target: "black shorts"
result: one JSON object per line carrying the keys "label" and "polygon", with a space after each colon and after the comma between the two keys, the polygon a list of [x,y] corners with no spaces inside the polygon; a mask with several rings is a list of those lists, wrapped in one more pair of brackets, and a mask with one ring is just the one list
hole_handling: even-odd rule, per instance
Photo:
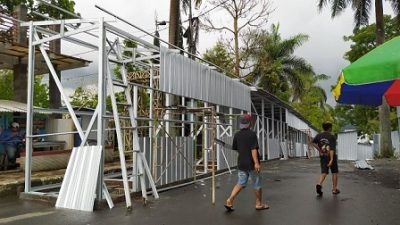
{"label": "black shorts", "polygon": [[321,173],[328,174],[329,174],[329,168],[331,171],[331,173],[336,173],[340,172],[338,170],[337,156],[335,153],[332,166],[330,168],[328,167],[329,161],[329,157],[328,155],[324,155],[320,156],[321,172]]}

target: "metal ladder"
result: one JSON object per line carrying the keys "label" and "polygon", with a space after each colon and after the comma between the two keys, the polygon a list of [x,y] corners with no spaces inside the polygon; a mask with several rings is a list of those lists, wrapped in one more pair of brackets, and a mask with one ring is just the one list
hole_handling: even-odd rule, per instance
{"label": "metal ladder", "polygon": [[[136,191],[136,186],[140,180],[142,196],[145,201],[147,201],[147,196],[145,176],[146,174],[151,187],[154,198],[158,199],[159,197],[157,190],[146,159],[143,153],[140,149],[136,118],[137,118],[136,112],[133,104],[131,95],[133,86],[128,83],[127,74],[120,44],[118,38],[116,41],[111,45],[109,53],[113,51],[117,57],[117,60],[122,64],[120,73],[121,71],[122,80],[113,78],[111,70],[110,61],[107,59],[107,81],[108,91],[110,95],[114,120],[116,131],[119,155],[121,167],[122,178],[127,209],[130,209],[132,204],[130,195],[131,191],[129,187],[129,182],[132,182],[133,191]],[[133,138],[133,149],[129,151],[125,151],[125,148],[122,135],[121,119],[126,119],[130,120]],[[132,175],[128,181],[125,153],[132,153],[133,159]],[[115,94],[115,87],[123,88],[124,92],[125,102],[117,102]],[[129,117],[124,117],[119,115],[122,113],[120,109],[126,107],[129,115]],[[135,86],[133,91],[137,93],[137,87]]]}

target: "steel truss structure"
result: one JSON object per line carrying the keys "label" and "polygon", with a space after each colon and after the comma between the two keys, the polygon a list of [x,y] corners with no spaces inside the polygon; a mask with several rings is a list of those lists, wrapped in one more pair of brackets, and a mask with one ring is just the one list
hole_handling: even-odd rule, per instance
{"label": "steel truss structure", "polygon": [[[63,101],[82,141],[81,147],[88,145],[88,135],[92,132],[97,133],[97,146],[105,146],[105,131],[116,129],[126,205],[131,208],[130,194],[141,190],[143,197],[147,200],[146,189],[151,188],[154,196],[158,197],[156,188],[183,180],[196,179],[196,174],[214,173],[218,170],[229,170],[236,165],[236,153],[216,144],[215,138],[229,143],[238,127],[237,117],[245,111],[251,111],[255,122],[254,128],[259,138],[262,160],[293,156],[300,156],[289,149],[288,140],[296,135],[296,140],[290,140],[304,146],[306,138],[300,127],[288,125],[288,114],[292,115],[292,120],[304,121],[301,117],[297,118],[295,111],[288,106],[267,93],[247,86],[239,82],[225,78],[213,71],[205,61],[180,59],[181,55],[172,57],[183,62],[179,67],[169,58],[162,56],[164,54],[176,55],[176,50],[167,50],[139,38],[124,30],[113,25],[113,21],[101,19],[77,19],[29,22],[20,24],[29,28],[28,83],[28,103],[26,134],[25,192],[35,194],[31,186],[32,140],[38,136],[33,134],[33,87],[35,68],[36,49],[38,49],[58,87]],[[98,104],[88,127],[81,126],[64,88],[44,46],[50,42],[59,39],[97,52],[98,69],[97,74]],[[240,88],[240,94],[231,99],[225,98],[218,98],[221,92],[215,91],[218,87],[210,88],[208,92],[196,92],[197,90],[178,90],[169,84],[179,81],[182,88],[192,82],[197,82],[190,76],[192,66],[203,68],[195,78],[201,83],[213,82],[224,86],[226,92],[233,93]],[[97,182],[96,199],[101,200],[107,196],[104,173],[104,150]],[[108,127],[104,120],[111,118],[106,112],[106,97],[111,95],[114,127]],[[82,33],[96,36],[97,43],[90,42],[81,37]],[[187,138],[193,144],[192,149],[185,147],[185,141],[177,141],[177,137]],[[172,79],[179,69],[181,75],[187,74],[191,79],[180,76],[181,81]],[[162,83],[167,89],[160,87],[160,77],[169,75],[171,79]],[[131,172],[127,168],[125,156],[132,157]],[[47,27],[53,25],[60,25],[60,32],[50,31]],[[185,165],[185,172],[177,170],[184,167],[178,164],[178,157]],[[135,43],[133,48],[123,44],[129,41]],[[206,74],[210,80],[202,80],[202,74]],[[141,137],[148,139],[139,144]],[[213,202],[215,202],[215,190],[213,189]],[[201,155],[195,156],[200,148]],[[307,123],[305,129],[311,128]],[[246,106],[247,99],[251,102]],[[202,167],[198,168],[201,160]],[[69,30],[62,29],[69,26]],[[97,124],[97,129],[92,128]]]}

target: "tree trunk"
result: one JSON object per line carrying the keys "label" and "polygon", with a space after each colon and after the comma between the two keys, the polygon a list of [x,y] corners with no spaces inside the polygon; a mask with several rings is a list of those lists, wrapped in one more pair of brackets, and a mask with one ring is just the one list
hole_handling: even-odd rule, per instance
{"label": "tree trunk", "polygon": [[235,74],[239,79],[240,77],[240,61],[239,44],[239,39],[238,22],[238,17],[235,17],[234,20],[234,41],[235,47],[234,45],[235,57]]}
{"label": "tree trunk", "polygon": [[[186,38],[188,38],[189,48],[189,53],[193,54],[194,55],[196,54],[195,49],[195,43],[193,43],[194,41],[194,36],[193,32],[194,32],[193,26],[192,15],[192,0],[190,0],[189,3],[189,36]],[[190,54],[189,58],[194,59],[196,58]]]}
{"label": "tree trunk", "polygon": [[[177,46],[178,44],[179,29],[180,11],[180,0],[170,0],[170,8],[169,27],[169,43]],[[170,48],[174,48],[172,47],[170,46]]]}
{"label": "tree trunk", "polygon": [[[27,71],[27,65],[22,63],[22,57],[19,57],[19,63],[13,66],[13,77],[14,81],[13,85],[14,95],[14,100],[23,103],[27,103],[27,86],[28,82]],[[24,46],[27,46],[26,27],[22,27],[19,23],[15,23],[14,26],[15,31],[14,34],[13,41]],[[25,5],[17,5],[14,10],[14,14],[15,18],[23,21],[27,21],[27,9]]]}
{"label": "tree trunk", "polygon": [[[51,74],[49,72],[49,108],[53,109],[57,109],[61,107],[61,94]],[[61,53],[61,41],[62,40],[58,39],[51,42],[50,43],[49,49],[53,52],[59,54]],[[60,32],[60,25],[56,25],[52,26],[52,29],[57,32]],[[56,72],[59,80],[61,81],[61,71],[58,71],[56,66],[55,65]]]}
{"label": "tree trunk", "polygon": [[377,45],[384,43],[385,36],[384,28],[383,13],[383,9],[382,0],[375,0],[375,5],[376,23],[376,39]]}
{"label": "tree trunk", "polygon": [[[393,157],[393,151],[391,135],[390,109],[383,95],[382,100],[383,98],[382,104],[379,108],[380,132],[380,150],[381,156],[386,157]],[[383,9],[382,0],[375,0],[376,25],[376,39],[377,45],[384,43],[385,36],[384,35]]]}

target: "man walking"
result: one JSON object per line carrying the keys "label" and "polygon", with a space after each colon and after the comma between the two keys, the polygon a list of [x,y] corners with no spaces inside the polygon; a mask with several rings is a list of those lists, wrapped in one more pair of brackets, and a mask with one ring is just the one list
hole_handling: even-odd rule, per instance
{"label": "man walking", "polygon": [[224,206],[228,212],[233,211],[233,203],[235,198],[243,188],[247,185],[248,179],[250,177],[252,181],[254,191],[255,191],[256,200],[255,209],[260,210],[268,209],[270,207],[262,201],[261,175],[260,172],[261,168],[260,163],[260,158],[258,150],[259,148],[257,137],[255,133],[250,129],[251,121],[251,116],[248,114],[243,114],[240,119],[240,130],[234,136],[233,142],[232,149],[238,151],[238,180]]}
{"label": "man walking", "polygon": [[332,175],[332,194],[339,194],[340,192],[337,187],[338,179],[338,169],[336,149],[336,140],[335,136],[331,133],[332,131],[332,123],[328,122],[324,122],[322,125],[324,131],[316,136],[313,140],[312,145],[319,151],[320,159],[321,172],[318,183],[316,186],[316,191],[319,197],[323,195],[322,189],[322,185],[326,177],[329,173],[330,168]]}

